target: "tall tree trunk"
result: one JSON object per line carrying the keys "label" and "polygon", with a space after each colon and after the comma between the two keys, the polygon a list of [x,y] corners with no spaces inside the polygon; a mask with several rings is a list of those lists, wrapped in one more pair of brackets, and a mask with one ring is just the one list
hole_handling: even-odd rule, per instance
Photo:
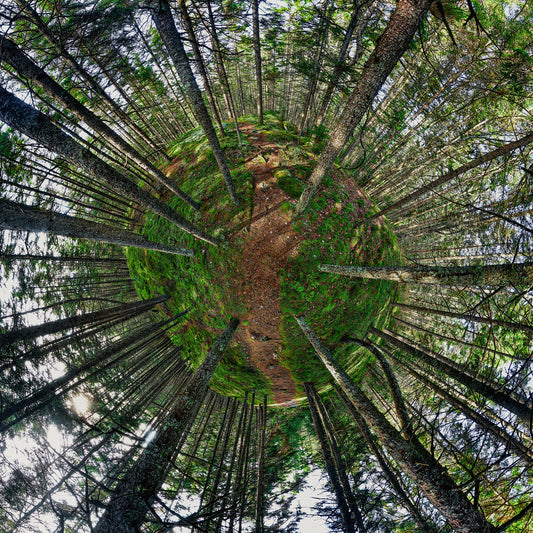
{"label": "tall tree trunk", "polygon": [[[145,47],[149,52],[153,62],[158,68],[161,75],[164,79],[174,98],[182,112],[186,122],[179,124],[184,134],[185,133],[196,126],[189,115],[190,110],[190,106],[184,97],[183,91],[177,82],[173,84],[169,77],[169,76],[175,74],[169,70],[161,63],[160,59],[148,42],[141,29],[138,24],[134,20],[134,25],[137,33],[143,42]],[[173,76],[175,81],[177,81],[175,76]],[[178,88],[174,86],[178,84]]]}
{"label": "tall tree trunk", "polygon": [[263,95],[262,72],[261,45],[260,44],[259,19],[259,0],[252,0],[252,16],[253,38],[253,45],[255,57],[256,82],[257,84],[257,106],[258,124],[263,125]]}
{"label": "tall tree trunk", "polygon": [[379,348],[372,343],[366,341],[361,339],[351,339],[355,342],[369,350],[377,359],[384,373],[391,392],[397,415],[400,422],[401,430],[405,438],[408,439],[413,435],[413,427],[404,402],[402,393],[393,370],[389,364],[386,358]]}
{"label": "tall tree trunk", "polygon": [[52,123],[49,118],[0,87],[0,119],[12,127],[28,136],[44,146],[49,150],[62,156],[89,172],[97,181],[104,182],[110,187],[126,197],[137,202],[173,223],[185,231],[200,239],[213,244],[217,244],[216,240],[195,226],[168,206],[145,191],[101,160]]}
{"label": "tall tree trunk", "polygon": [[[8,254],[0,253],[0,259],[10,261],[28,260],[29,261],[59,262],[63,262],[67,263],[76,262],[83,264],[93,263],[98,264],[115,264],[121,267],[126,267],[127,263],[124,257],[109,257],[87,256],[71,256],[36,254]],[[2,204],[2,210],[6,207]]]}
{"label": "tall tree trunk", "polygon": [[307,124],[311,121],[309,120],[310,110],[317,90],[319,78],[323,67],[323,58],[330,28],[330,15],[333,8],[333,1],[330,6],[329,0],[324,0],[320,7],[316,7],[318,17],[320,21],[315,33],[317,42],[316,47],[311,52],[313,59],[313,69],[307,76],[307,84],[305,96],[302,100],[302,105],[298,127],[298,142],[299,144],[303,132],[307,130]]}
{"label": "tall tree trunk", "polygon": [[[236,400],[234,397],[230,407],[230,399],[226,398],[226,408],[217,439],[213,448],[209,468],[206,479],[210,480],[214,477],[214,481],[211,484],[210,496],[208,502],[202,510],[203,501],[207,494],[207,487],[204,488],[198,506],[197,514],[209,517],[214,513],[214,506],[220,499],[219,488],[220,482],[223,472],[227,470],[226,456],[231,436],[233,432],[233,425],[237,411]],[[212,472],[215,467],[220,442],[222,442],[222,447],[219,454],[218,467],[214,476],[213,476]],[[202,528],[194,530],[199,532],[206,529],[211,530],[209,527],[209,520],[202,522]]]}
{"label": "tall tree trunk", "polygon": [[224,136],[225,132],[223,127],[218,109],[212,91],[208,75],[196,36],[194,31],[194,27],[187,8],[185,0],[178,0],[178,5],[183,22],[192,48],[199,74],[201,76],[204,88],[211,110],[213,116],[219,130],[220,135]]}
{"label": "tall tree trunk", "polygon": [[364,419],[359,413],[341,388],[334,382],[333,387],[354,419],[363,437],[369,448],[375,456],[385,476],[417,524],[420,529],[423,533],[436,533],[437,531],[435,527],[427,522],[404,489],[397,477],[388,464],[385,458],[374,439]]}
{"label": "tall tree trunk", "polygon": [[529,360],[532,356],[529,354],[520,356],[520,355],[508,353],[488,347],[488,345],[481,345],[451,336],[447,335],[443,335],[437,332],[426,329],[417,324],[406,321],[394,315],[393,319],[399,324],[405,327],[419,331],[423,333],[440,339],[471,348],[480,350],[480,352],[485,352],[507,358],[523,360]]}
{"label": "tall tree trunk", "polygon": [[54,212],[5,200],[0,198],[0,229],[6,229],[35,232],[41,232],[73,238],[90,240],[96,242],[103,242],[122,246],[139,248],[192,257],[194,252],[188,249],[178,248],[150,241],[144,237],[135,233],[115,227]]}
{"label": "tall tree trunk", "polygon": [[415,437],[407,441],[400,434],[340,367],[309,327],[302,317],[298,317],[297,321],[319,357],[356,409],[379,438],[389,453],[405,473],[409,475],[455,530],[462,533],[492,533],[496,530],[470,502],[446,471]]}
{"label": "tall tree trunk", "polygon": [[64,318],[38,325],[24,327],[10,332],[0,333],[0,346],[8,346],[19,341],[31,341],[39,337],[56,333],[69,329],[112,319],[122,315],[132,315],[146,310],[151,308],[156,304],[164,302],[168,300],[168,296],[162,295],[150,299],[128,303],[113,307],[89,313]]}
{"label": "tall tree trunk", "polygon": [[380,37],[370,57],[364,66],[360,77],[340,117],[336,126],[309,179],[296,207],[296,213],[300,214],[304,211],[315,192],[349,138],[371,105],[373,100],[392,70],[407,48],[430,6],[432,0],[398,0],[396,8],[386,28]]}
{"label": "tall tree trunk", "polygon": [[244,462],[243,461],[244,466],[242,478],[242,483],[239,497],[240,503],[240,507],[238,529],[238,533],[242,533],[242,523],[246,510],[247,489],[248,485],[249,477],[250,454],[252,431],[255,409],[255,390],[252,390],[250,409],[250,413],[246,435],[245,445]]}
{"label": "tall tree trunk", "polygon": [[343,531],[347,533],[351,533],[355,532],[354,519],[353,521],[339,477],[324,429],[321,423],[317,409],[308,383],[305,384],[306,393],[313,422],[320,446],[329,480],[333,489],[337,503],[341,516],[343,527]]}
{"label": "tall tree trunk", "polygon": [[353,10],[337,57],[331,79],[325,91],[317,118],[316,124],[319,125],[323,123],[334,92],[338,85],[343,71],[345,67],[344,62],[355,30],[360,18],[361,4],[359,0],[355,0]]}
{"label": "tall tree trunk", "polygon": [[481,428],[489,433],[499,442],[504,446],[520,456],[530,467],[533,466],[533,451],[526,445],[517,438],[507,432],[504,428],[490,420],[490,419],[473,409],[463,401],[456,394],[452,394],[444,389],[431,378],[429,373],[420,368],[417,370],[410,364],[401,358],[391,354],[392,358],[416,378],[453,407],[469,418]]}
{"label": "tall tree trunk", "polygon": [[487,379],[481,380],[473,373],[454,362],[435,353],[418,346],[409,344],[390,331],[381,331],[371,327],[369,332],[418,359],[449,376],[469,389],[482,395],[498,405],[515,414],[529,425],[533,419],[533,401],[522,395]]}
{"label": "tall tree trunk", "polygon": [[231,319],[228,325],[209,352],[203,362],[188,382],[176,401],[173,410],[156,436],[146,447],[140,456],[118,482],[114,489],[104,514],[94,529],[94,533],[135,533],[144,522],[151,505],[165,480],[167,472],[177,444],[189,432],[208,391],[209,382],[239,323],[238,319]]}
{"label": "tall tree trunk", "polygon": [[232,93],[224,64],[221,45],[219,40],[213,13],[210,0],[207,0],[206,5],[207,3],[210,32],[216,68],[222,87],[225,101],[227,106],[229,117],[233,119],[238,139],[239,145],[242,146],[242,140],[239,126],[237,118],[237,114]]}
{"label": "tall tree trunk", "polygon": [[182,43],[181,38],[176,28],[168,0],[158,0],[157,4],[153,3],[151,8],[152,16],[157,29],[174,64],[188,96],[192,104],[196,118],[202,127],[205,133],[225,182],[232,201],[235,205],[239,203],[234,184],[217,136],[206,107],[200,90],[197,84]]}
{"label": "tall tree trunk", "polygon": [[[228,472],[225,485],[224,493],[221,504],[221,508],[230,508],[230,522],[231,526],[233,523],[236,506],[235,491],[232,495],[231,486],[235,463],[237,460],[237,473],[239,473],[241,464],[240,459],[240,454],[238,460],[237,458],[240,446],[242,449],[242,442],[241,435],[243,435],[248,403],[248,391],[245,391],[236,432],[234,439],[234,444],[232,449]],[[224,516],[220,515],[214,530],[217,533],[221,532],[221,527]],[[228,531],[232,529],[229,527]]]}
{"label": "tall tree trunk", "polygon": [[477,158],[472,161],[461,166],[454,170],[449,172],[427,184],[417,189],[413,192],[401,199],[388,206],[369,218],[370,220],[382,216],[386,215],[392,211],[401,208],[440,186],[454,179],[468,171],[513,151],[519,148],[524,147],[533,142],[533,132],[518,140],[508,143]]}
{"label": "tall tree trunk", "polygon": [[360,533],[366,533],[367,530],[364,524],[362,515],[356,501],[355,496],[350,486],[346,470],[346,464],[342,457],[334,432],[334,428],[329,420],[323,403],[315,387],[312,383],[306,383],[306,392],[310,405],[311,413],[315,412],[318,416],[318,423],[321,425],[322,429],[317,428],[317,433],[323,434],[326,438],[323,444],[329,448],[329,454],[333,460],[334,468],[340,482],[340,486],[350,513],[349,517],[353,528],[354,522],[357,528]]}
{"label": "tall tree trunk", "polygon": [[395,281],[401,283],[415,283],[469,286],[494,286],[511,285],[516,286],[531,285],[533,281],[533,262],[526,262],[519,264],[484,265],[474,266],[359,266],[319,265],[319,271],[359,278]]}

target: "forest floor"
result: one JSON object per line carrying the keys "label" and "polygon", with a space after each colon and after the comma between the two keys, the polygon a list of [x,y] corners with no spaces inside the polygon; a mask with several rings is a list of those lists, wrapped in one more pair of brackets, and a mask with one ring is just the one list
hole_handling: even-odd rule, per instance
{"label": "forest floor", "polygon": [[248,353],[250,364],[262,372],[272,382],[272,394],[275,403],[291,402],[296,397],[296,387],[289,371],[279,363],[282,350],[280,327],[282,318],[281,301],[281,281],[279,273],[285,268],[290,257],[295,255],[305,235],[296,232],[290,220],[290,215],[279,209],[283,202],[292,201],[289,195],[276,185],[275,173],[281,163],[277,145],[270,141],[251,124],[243,124],[241,130],[247,137],[249,144],[255,148],[245,161],[246,169],[252,173],[255,187],[251,221],[246,230],[248,234],[245,242],[242,259],[237,270],[235,284],[247,299],[247,313],[242,319],[242,325],[236,338]]}
{"label": "forest floor", "polygon": [[149,239],[195,250],[195,259],[133,248],[128,249],[128,263],[138,293],[143,299],[165,293],[170,296],[165,315],[171,316],[188,311],[187,317],[168,333],[195,369],[223,330],[229,315],[239,317],[241,325],[211,381],[212,389],[224,395],[242,397],[246,391],[255,390],[258,398],[267,393],[271,405],[294,406],[303,393],[301,384],[310,380],[320,389],[331,378],[294,320],[294,316],[303,315],[319,337],[326,340],[329,347],[347,370],[355,375],[364,371],[365,365],[358,350],[343,340],[346,336],[363,337],[371,324],[386,322],[392,291],[388,282],[332,276],[319,271],[319,264],[397,264],[398,251],[393,233],[381,221],[366,223],[367,213],[374,205],[350,175],[338,168],[332,171],[302,217],[293,220],[293,207],[303,188],[324,141],[318,138],[302,138],[299,142],[291,126],[269,115],[261,127],[251,117],[239,126],[247,141],[240,147],[235,133],[230,130],[222,142],[241,202],[239,206],[233,205],[217,172],[217,165],[201,128],[195,128],[179,139],[171,149],[174,161],[166,170],[167,174],[202,204],[201,211],[196,211],[163,190],[160,197],[181,214],[220,240],[219,246],[210,247],[167,221],[149,212],[143,215],[139,230]]}

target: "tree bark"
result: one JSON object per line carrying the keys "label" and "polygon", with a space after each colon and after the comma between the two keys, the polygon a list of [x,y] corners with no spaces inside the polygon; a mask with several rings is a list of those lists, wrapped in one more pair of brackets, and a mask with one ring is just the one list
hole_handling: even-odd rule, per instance
{"label": "tree bark", "polygon": [[354,406],[379,438],[389,453],[405,473],[409,475],[455,530],[462,533],[492,533],[496,530],[469,501],[446,471],[422,445],[416,438],[405,440],[400,434],[340,367],[309,327],[302,317],[297,317],[297,321],[319,357]]}
{"label": "tree bark", "polygon": [[151,10],[153,19],[157,29],[178,72],[179,77],[192,104],[196,118],[202,127],[205,133],[225,182],[232,201],[236,206],[239,202],[234,184],[217,136],[206,107],[200,90],[197,84],[182,43],[181,38],[176,28],[168,0],[160,0],[152,5]]}
{"label": "tree bark", "polygon": [[178,397],[171,413],[156,436],[146,447],[140,456],[119,481],[115,487],[104,514],[94,529],[94,533],[136,533],[143,523],[151,505],[165,480],[170,462],[175,452],[177,443],[189,432],[207,393],[210,380],[239,323],[238,319],[231,319],[228,325],[209,352],[203,362],[188,382],[184,390]]}
{"label": "tree bark", "polygon": [[392,70],[407,48],[430,6],[432,0],[399,0],[386,28],[376,44],[375,48],[370,57],[364,66],[362,73],[339,119],[337,127],[333,131],[328,142],[317,163],[297,204],[296,213],[301,214],[306,208],[310,200],[342,149],[348,139],[353,133]]}
{"label": "tree bark", "polygon": [[468,286],[498,286],[506,285],[521,286],[533,284],[533,262],[527,262],[520,264],[513,264],[466,266],[360,266],[321,265],[318,269],[322,272],[362,278],[394,281],[400,283],[413,283],[436,284]]}
{"label": "tree bark", "polygon": [[0,119],[7,124],[43,145],[49,150],[62,156],[88,171],[97,181],[104,182],[110,187],[126,197],[137,202],[173,223],[185,231],[204,241],[217,245],[217,241],[191,223],[162,202],[145,191],[119,173],[54,125],[48,117],[23,102],[0,86]]}
{"label": "tree bark", "polygon": [[152,250],[191,257],[194,256],[194,252],[188,249],[178,248],[150,241],[144,237],[135,233],[115,227],[54,212],[5,200],[0,198],[0,229],[5,229],[35,232],[41,232],[73,238],[109,243],[121,246],[132,247]]}
{"label": "tree bark", "polygon": [[164,302],[168,300],[168,296],[162,295],[147,300],[137,301],[89,313],[64,318],[38,325],[24,327],[14,331],[4,333],[0,333],[0,346],[8,346],[19,341],[30,341],[42,336],[57,333],[69,329],[89,324],[112,319],[122,315],[129,315],[149,309],[155,305]]}

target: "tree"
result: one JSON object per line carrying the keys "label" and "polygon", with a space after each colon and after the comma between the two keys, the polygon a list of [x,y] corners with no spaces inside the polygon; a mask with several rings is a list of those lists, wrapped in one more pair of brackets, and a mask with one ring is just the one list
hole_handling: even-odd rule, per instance
{"label": "tree", "polygon": [[255,57],[257,88],[257,112],[259,125],[263,125],[263,97],[262,74],[262,64],[260,43],[259,24],[259,0],[252,0],[252,16],[253,38],[253,44]]}
{"label": "tree", "polygon": [[297,321],[317,354],[321,359],[350,401],[371,428],[377,435],[387,450],[406,474],[410,476],[422,489],[428,498],[439,510],[453,526],[458,531],[475,531],[484,532],[495,531],[494,527],[488,522],[460,491],[453,480],[431,455],[423,447],[416,439],[405,440],[383,415],[368,399],[361,390],[347,375],[334,360],[328,350],[323,346],[302,317],[298,317]]}
{"label": "tree", "polygon": [[18,74],[24,78],[29,79],[37,85],[53,98],[62,104],[78,118],[85,122],[111,144],[116,146],[135,161],[140,167],[169,189],[195,208],[199,207],[197,203],[172,182],[158,169],[151,163],[143,157],[91,111],[81,104],[28,58],[11,40],[4,38],[1,45],[0,54],[0,60],[6,61],[10,65],[15,68]]}
{"label": "tree", "polygon": [[174,64],[191,102],[194,108],[196,117],[205,132],[224,179],[231,198],[234,204],[239,204],[232,178],[206,107],[190,66],[183,45],[172,16],[169,3],[165,1],[161,1],[152,7],[152,18]]}
{"label": "tree", "polygon": [[28,342],[45,335],[49,335],[69,329],[91,323],[94,323],[111,319],[121,315],[129,315],[143,311],[167,300],[168,296],[163,295],[143,301],[134,302],[95,312],[82,315],[73,316],[40,325],[30,326],[13,331],[0,334],[0,340],[5,347],[21,340]]}
{"label": "tree", "polygon": [[209,381],[215,369],[239,324],[238,319],[232,319],[223,333],[208,353],[200,366],[187,384],[181,395],[177,398],[166,422],[157,435],[148,445],[136,461],[117,483],[110,501],[106,507],[106,511],[94,530],[98,532],[130,532],[138,528],[142,523],[165,478],[168,467],[177,445],[189,431],[208,390]]}
{"label": "tree", "polygon": [[338,125],[331,134],[329,140],[318,161],[298,202],[296,210],[298,214],[302,213],[348,139],[367,111],[373,100],[388,76],[408,46],[412,38],[429,8],[430,2],[426,1],[399,1],[385,31],[379,40],[374,51],[364,66],[362,75],[352,93],[338,121]]}
{"label": "tree", "polygon": [[98,223],[68,216],[61,213],[53,212],[5,200],[0,199],[1,214],[0,219],[0,228],[23,231],[42,232],[70,237],[114,244],[121,246],[129,246],[188,256],[194,256],[193,251],[153,242],[135,233]]}
{"label": "tree", "polygon": [[355,277],[359,277],[371,279],[384,279],[403,283],[407,282],[418,283],[461,285],[466,286],[475,285],[496,287],[509,284],[514,286],[529,285],[533,282],[530,272],[532,264],[528,262],[521,264],[487,265],[452,267],[448,266],[427,266],[411,267],[389,266],[385,267],[324,265],[320,265],[319,271]]}

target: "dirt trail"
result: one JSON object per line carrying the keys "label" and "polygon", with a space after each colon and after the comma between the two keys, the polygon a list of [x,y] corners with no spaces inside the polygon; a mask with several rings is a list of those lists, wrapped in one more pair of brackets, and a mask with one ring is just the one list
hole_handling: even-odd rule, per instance
{"label": "dirt trail", "polygon": [[252,173],[255,183],[254,206],[242,257],[235,282],[246,298],[248,311],[242,319],[246,325],[241,326],[237,339],[244,345],[249,355],[251,365],[257,368],[271,380],[274,399],[276,403],[290,402],[295,398],[296,388],[288,370],[279,364],[278,359],[281,353],[280,325],[281,321],[280,278],[278,273],[286,267],[288,259],[295,253],[304,236],[294,231],[288,215],[280,211],[279,206],[286,200],[292,199],[276,185],[274,174],[280,163],[277,145],[270,142],[251,125],[243,125],[242,130],[248,137],[248,141],[257,149],[246,158],[246,168]]}

